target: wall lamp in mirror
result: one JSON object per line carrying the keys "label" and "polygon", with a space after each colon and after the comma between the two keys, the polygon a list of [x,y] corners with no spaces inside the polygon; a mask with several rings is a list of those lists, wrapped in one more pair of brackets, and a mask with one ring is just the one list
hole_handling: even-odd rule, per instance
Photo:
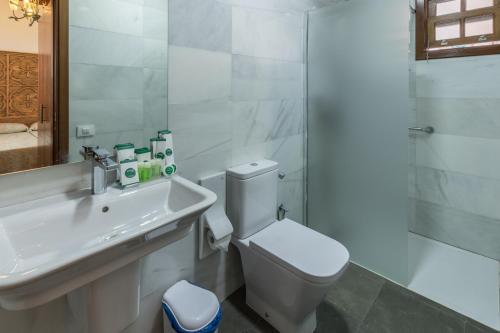
{"label": "wall lamp in mirror", "polygon": [[29,26],[31,26],[40,19],[42,15],[41,13],[44,9],[50,2],[50,0],[8,0],[11,11],[12,9],[12,14],[9,18],[17,21],[25,19],[29,22]]}

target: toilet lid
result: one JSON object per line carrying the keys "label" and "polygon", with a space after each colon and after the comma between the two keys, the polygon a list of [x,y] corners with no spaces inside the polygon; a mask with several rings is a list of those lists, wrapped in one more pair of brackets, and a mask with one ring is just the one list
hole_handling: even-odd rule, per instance
{"label": "toilet lid", "polygon": [[338,275],[347,265],[349,261],[349,254],[346,248],[342,244],[311,229],[288,219],[274,223],[251,237],[250,242],[250,247],[254,250],[274,261],[304,279],[314,283],[328,283]]}

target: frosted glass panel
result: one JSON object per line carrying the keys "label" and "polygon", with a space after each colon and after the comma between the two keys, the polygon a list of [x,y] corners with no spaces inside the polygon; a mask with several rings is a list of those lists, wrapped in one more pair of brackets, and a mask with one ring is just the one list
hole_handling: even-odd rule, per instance
{"label": "frosted glass panel", "polygon": [[[331,7],[310,13],[308,65],[308,226],[344,243],[350,252],[353,261],[403,284],[407,281],[408,226],[407,220],[408,140],[409,86],[408,44],[409,2],[398,0],[387,0],[383,2],[368,0],[352,0],[339,2]],[[377,34],[366,34],[374,30]]]}
{"label": "frosted glass panel", "polygon": [[455,22],[439,24],[436,24],[435,28],[436,40],[446,40],[450,39],[459,38],[460,36],[460,23],[461,22],[457,21]]}
{"label": "frosted glass panel", "polygon": [[461,3],[460,0],[451,0],[453,1],[438,2],[436,5],[436,15],[438,16],[443,15],[460,12],[461,7]]}
{"label": "frosted glass panel", "polygon": [[494,2],[494,0],[466,0],[466,10],[471,10],[481,8],[489,7],[493,6]]}
{"label": "frosted glass panel", "polygon": [[465,35],[466,37],[492,34],[494,25],[493,24],[493,18],[492,15],[477,17],[469,18],[465,19]]}

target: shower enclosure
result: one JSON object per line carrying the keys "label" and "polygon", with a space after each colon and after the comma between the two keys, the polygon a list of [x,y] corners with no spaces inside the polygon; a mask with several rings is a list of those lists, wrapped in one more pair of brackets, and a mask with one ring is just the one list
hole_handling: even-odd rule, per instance
{"label": "shower enclosure", "polygon": [[408,237],[407,163],[408,157],[408,116],[410,111],[408,57],[408,5],[398,0],[385,1],[385,7],[374,1],[358,1],[340,2],[339,4],[309,14],[308,49],[308,218],[309,226],[335,238],[347,246],[354,261],[385,276],[403,284],[407,283]]}
{"label": "shower enclosure", "polygon": [[[349,249],[352,261],[412,290],[496,329],[500,329],[499,303],[500,216],[489,196],[500,198],[500,187],[497,179],[487,184],[480,169],[466,163],[471,156],[466,147],[477,148],[472,157],[481,162],[482,153],[493,152],[486,141],[477,140],[473,134],[460,132],[465,120],[456,118],[461,114],[465,117],[469,109],[493,107],[491,99],[477,99],[473,105],[466,90],[476,91],[481,81],[497,82],[485,68],[500,67],[500,55],[476,60],[445,60],[416,62],[414,51],[414,14],[407,2],[398,0],[377,1],[353,0],[335,2],[330,6],[309,12],[307,39],[307,222],[308,226],[340,241]],[[453,102],[448,99],[450,92],[444,91],[472,77],[471,83],[453,91]],[[462,77],[452,74],[458,65],[466,69]],[[458,116],[447,103],[460,104]],[[468,99],[461,104],[456,98]],[[474,137],[468,142],[463,135]],[[479,72],[471,69],[484,66]],[[453,132],[453,122],[459,123]]]}

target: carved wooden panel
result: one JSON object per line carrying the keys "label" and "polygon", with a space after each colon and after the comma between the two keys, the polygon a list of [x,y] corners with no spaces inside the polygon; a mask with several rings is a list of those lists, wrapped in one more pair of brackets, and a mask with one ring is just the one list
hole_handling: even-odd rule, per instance
{"label": "carved wooden panel", "polygon": [[7,114],[7,54],[0,52],[0,117],[5,117]]}
{"label": "carved wooden panel", "polygon": [[0,86],[0,117],[6,117],[7,113],[7,87],[5,86]]}
{"label": "carved wooden panel", "polygon": [[38,85],[38,56],[33,54],[9,54],[9,86],[28,86],[33,87]]}
{"label": "carved wooden panel", "polygon": [[34,119],[38,119],[39,112],[38,99],[38,55],[34,54],[9,52],[0,51],[0,122],[23,122],[29,125]]}
{"label": "carved wooden panel", "polygon": [[6,86],[7,84],[7,54],[0,53],[0,86]]}
{"label": "carved wooden panel", "polygon": [[29,116],[37,113],[38,109],[38,91],[37,87],[19,86],[11,86],[9,90],[8,111],[9,116],[19,117],[22,116]]}

